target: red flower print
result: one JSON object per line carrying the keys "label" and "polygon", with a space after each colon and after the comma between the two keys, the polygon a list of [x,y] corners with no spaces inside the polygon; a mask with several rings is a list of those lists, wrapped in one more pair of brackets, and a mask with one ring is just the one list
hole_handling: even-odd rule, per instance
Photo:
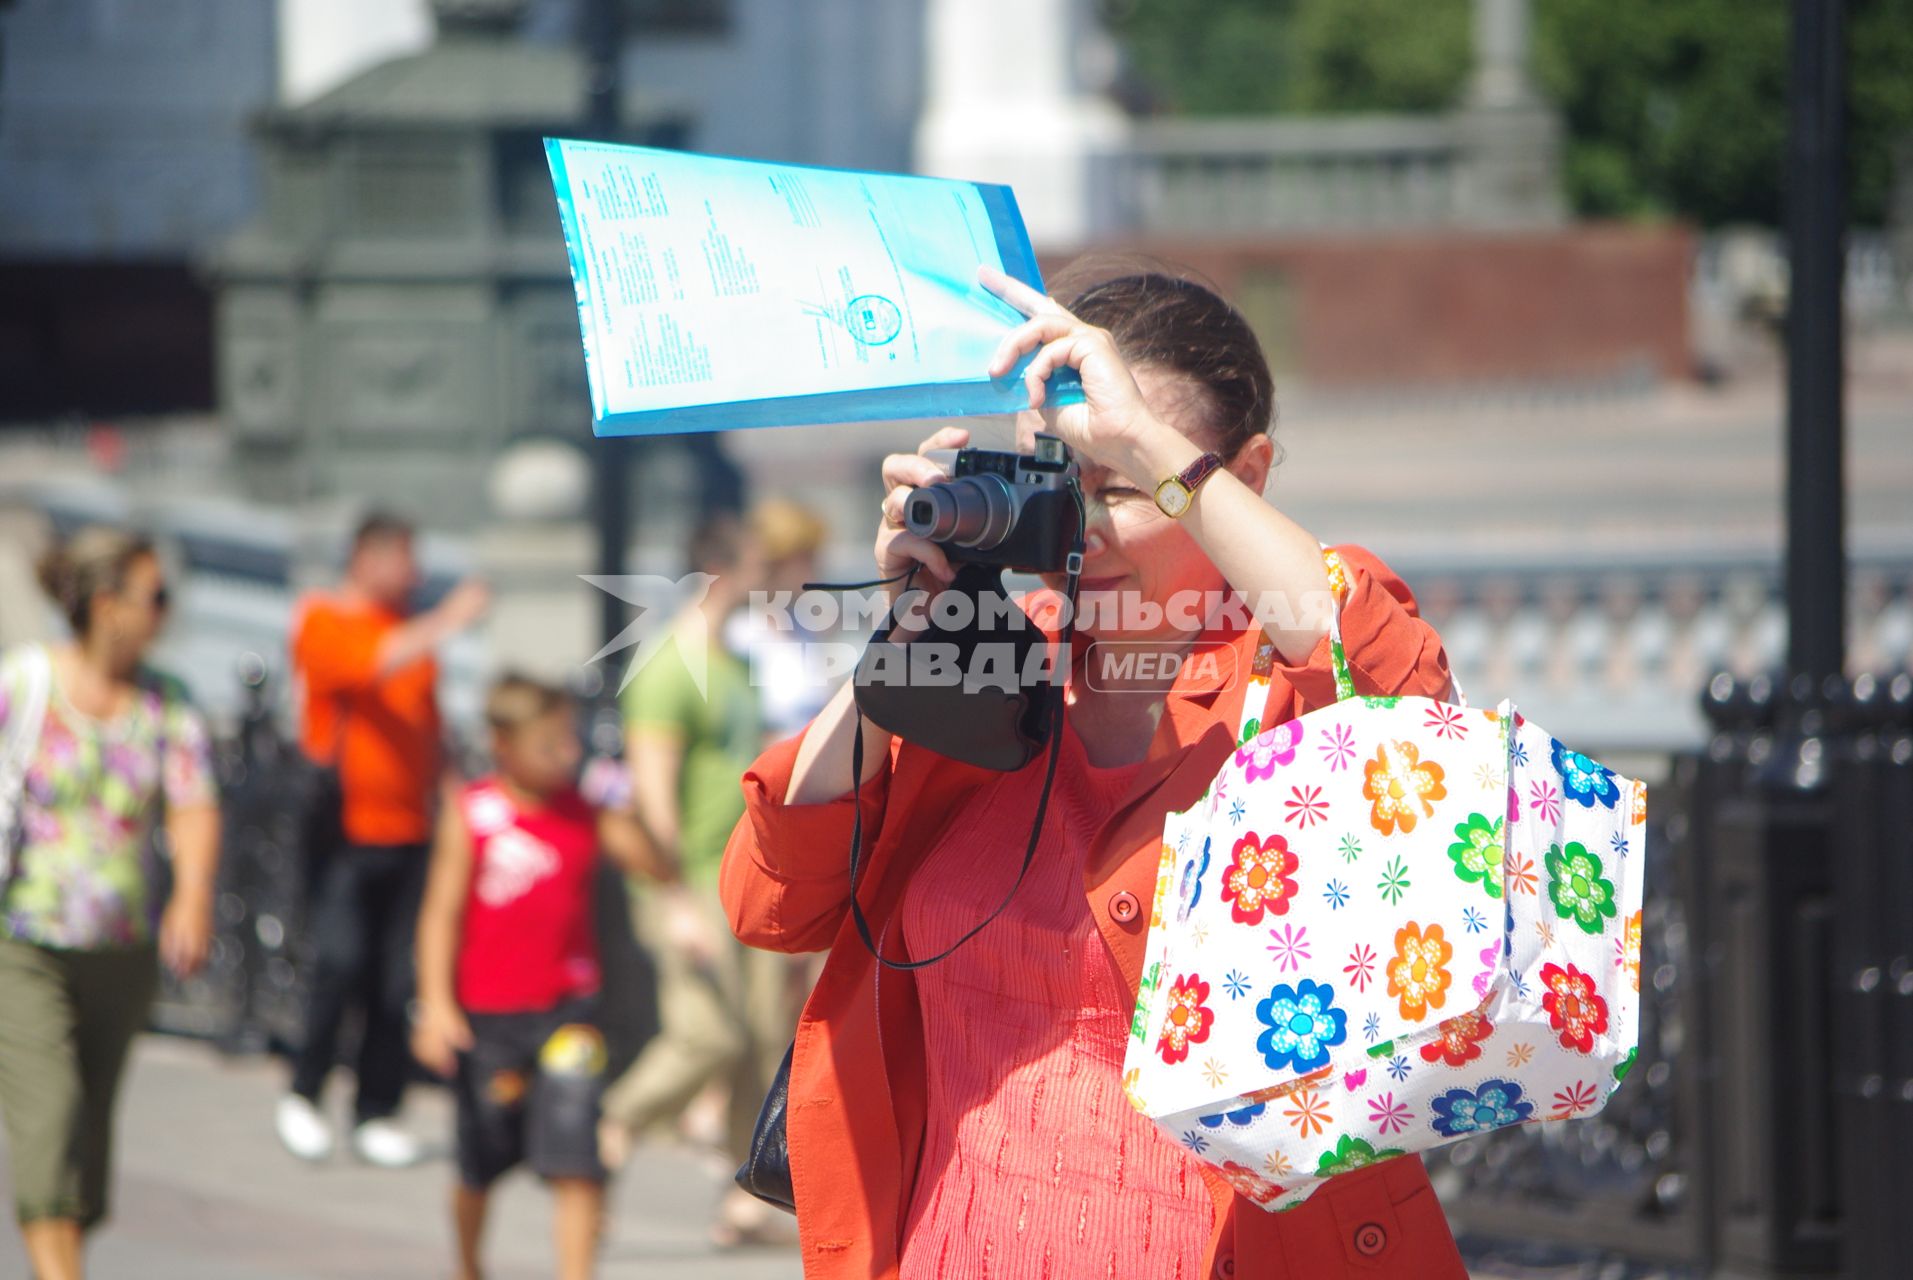
{"label": "red flower print", "polygon": [[1363,795],[1372,802],[1370,822],[1383,835],[1412,832],[1419,818],[1433,815],[1433,802],[1446,797],[1443,767],[1439,763],[1421,760],[1418,747],[1407,741],[1391,740],[1378,747],[1374,758],[1365,762]]}
{"label": "red flower print", "polygon": [[1383,1093],[1370,1100],[1369,1122],[1377,1126],[1382,1134],[1387,1135],[1406,1129],[1412,1117],[1410,1108],[1395,1101],[1391,1093]]}
{"label": "red flower print", "polygon": [[1285,915],[1297,890],[1296,882],[1292,877],[1299,867],[1299,858],[1289,849],[1285,836],[1271,834],[1265,842],[1252,832],[1236,840],[1230,865],[1224,872],[1221,899],[1232,904],[1232,917],[1237,923],[1258,925],[1266,914]]}
{"label": "red flower print", "polygon": [[1420,1053],[1424,1060],[1430,1063],[1442,1062],[1451,1067],[1460,1067],[1482,1056],[1482,1043],[1492,1034],[1494,1027],[1488,1018],[1476,1011],[1442,1022],[1438,1027],[1438,1038],[1421,1047]]}
{"label": "red flower print", "polygon": [[1286,820],[1297,823],[1305,829],[1315,823],[1326,819],[1328,806],[1322,798],[1321,788],[1317,786],[1298,787],[1291,788],[1293,797],[1284,804],[1288,811]]}
{"label": "red flower print", "polygon": [[1207,1041],[1216,1013],[1206,1005],[1211,987],[1194,974],[1178,978],[1171,988],[1168,1007],[1157,1048],[1165,1063],[1174,1064],[1187,1060],[1190,1045]]}
{"label": "red flower print", "polygon": [[1597,993],[1593,979],[1570,964],[1566,968],[1549,962],[1542,967],[1540,978],[1545,990],[1543,1006],[1550,1016],[1552,1028],[1560,1033],[1560,1044],[1583,1054],[1591,1054],[1594,1049],[1594,1037],[1608,1030],[1608,1005]]}
{"label": "red flower print", "polygon": [[1592,1109],[1596,1100],[1596,1091],[1590,1083],[1577,1082],[1554,1094],[1554,1108],[1550,1118],[1557,1120],[1574,1118]]}
{"label": "red flower print", "polygon": [[1351,984],[1358,993],[1365,991],[1366,986],[1373,980],[1376,956],[1372,948],[1359,944],[1350,952],[1350,963],[1344,966],[1344,972],[1349,975]]}
{"label": "red flower print", "polygon": [[1301,1137],[1307,1138],[1323,1132],[1329,1117],[1329,1109],[1315,1090],[1304,1090],[1294,1095],[1291,1106],[1284,1111],[1289,1123],[1295,1127]]}
{"label": "red flower print", "polygon": [[1258,1204],[1267,1205],[1283,1193],[1284,1188],[1265,1180],[1252,1170],[1234,1161],[1226,1161],[1221,1167],[1221,1175],[1237,1193],[1246,1197]]}
{"label": "red flower print", "polygon": [[1465,738],[1467,731],[1461,709],[1446,704],[1436,703],[1429,709],[1425,722],[1425,726],[1433,729],[1438,737],[1445,739],[1458,739]]}
{"label": "red flower print", "polygon": [[1418,1020],[1426,1018],[1431,1010],[1443,1007],[1452,976],[1447,966],[1453,958],[1453,947],[1445,939],[1440,925],[1430,925],[1425,933],[1418,924],[1411,922],[1396,933],[1397,956],[1387,964],[1387,995],[1399,997],[1399,1010],[1403,1018]]}

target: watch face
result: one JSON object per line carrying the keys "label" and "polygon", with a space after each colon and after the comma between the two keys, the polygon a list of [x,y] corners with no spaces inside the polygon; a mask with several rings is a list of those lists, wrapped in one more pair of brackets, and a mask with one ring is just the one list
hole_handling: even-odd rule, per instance
{"label": "watch face", "polygon": [[1185,512],[1190,503],[1191,495],[1190,490],[1175,476],[1159,485],[1155,495],[1159,507],[1167,514],[1173,517],[1178,517]]}

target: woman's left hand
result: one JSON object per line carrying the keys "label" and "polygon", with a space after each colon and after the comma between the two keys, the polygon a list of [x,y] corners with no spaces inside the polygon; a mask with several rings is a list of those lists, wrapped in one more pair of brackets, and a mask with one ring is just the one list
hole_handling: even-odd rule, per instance
{"label": "woman's left hand", "polygon": [[1029,391],[1032,411],[1045,407],[1048,377],[1062,367],[1077,369],[1083,385],[1084,403],[1051,409],[1045,416],[1050,431],[1087,459],[1121,472],[1128,457],[1151,431],[1162,426],[1149,408],[1131,372],[1109,332],[1083,322],[1051,298],[996,269],[985,266],[980,271],[980,282],[988,289],[1029,318],[999,344],[988,371],[993,379],[1006,375],[1027,353],[1036,352],[1022,374]]}
{"label": "woman's left hand", "polygon": [[209,950],[212,930],[212,895],[206,891],[174,889],[160,920],[158,942],[161,961],[180,979],[189,978],[203,966]]}

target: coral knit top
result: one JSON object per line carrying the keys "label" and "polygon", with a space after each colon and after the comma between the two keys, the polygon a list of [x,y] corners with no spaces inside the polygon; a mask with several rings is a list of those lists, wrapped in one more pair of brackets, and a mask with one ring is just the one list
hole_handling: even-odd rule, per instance
{"label": "coral knit top", "polygon": [[[1045,829],[1027,877],[1000,916],[953,955],[916,973],[925,1042],[928,1094],[922,1162],[903,1231],[901,1280],[951,1280],[990,1277],[1194,1277],[1202,1274],[1215,1210],[1195,1159],[1131,1107],[1121,1086],[1122,1061],[1133,1008],[1123,977],[1095,925],[1082,890],[1085,855],[1099,823],[1123,801],[1142,764],[1105,768],[1090,765],[1077,735],[1066,731]],[[1020,867],[1044,771],[1035,767],[1004,776],[950,823],[903,894],[901,920],[908,951],[919,958],[940,953],[1004,899]]]}

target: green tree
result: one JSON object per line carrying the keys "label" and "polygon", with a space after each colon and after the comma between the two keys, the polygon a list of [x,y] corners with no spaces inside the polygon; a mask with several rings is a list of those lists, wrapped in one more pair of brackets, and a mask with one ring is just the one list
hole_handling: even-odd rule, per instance
{"label": "green tree", "polygon": [[[1534,0],[1534,61],[1537,81],[1564,116],[1564,181],[1572,208],[1587,216],[1681,216],[1711,225],[1740,220],[1776,225],[1782,217],[1791,0]],[[1471,0],[1105,0],[1112,27],[1130,51],[1133,68],[1168,110],[1196,115],[1440,110],[1461,100],[1472,61]],[[1850,168],[1853,219],[1862,225],[1882,222],[1891,195],[1893,147],[1913,135],[1913,0],[1850,0]]]}

